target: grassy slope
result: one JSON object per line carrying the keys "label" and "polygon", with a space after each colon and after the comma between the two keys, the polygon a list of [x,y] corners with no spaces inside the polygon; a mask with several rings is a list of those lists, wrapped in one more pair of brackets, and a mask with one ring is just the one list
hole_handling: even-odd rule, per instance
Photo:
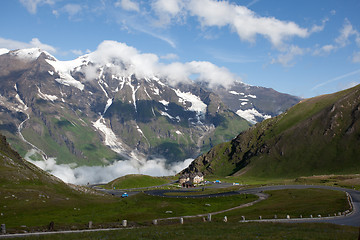
{"label": "grassy slope", "polygon": [[170,182],[170,179],[162,177],[155,177],[144,175],[127,175],[122,177],[121,177],[114,180],[108,183],[105,187],[111,188],[121,189],[138,188],[156,186],[168,183]]}
{"label": "grassy slope", "polygon": [[356,173],[360,171],[359,157],[360,133],[359,109],[360,97],[360,86],[333,94],[321,96],[303,101],[281,115],[258,124],[240,135],[233,141],[221,144],[199,158],[190,166],[190,170],[199,170],[207,173],[221,176],[242,174],[248,177],[252,176],[270,178],[306,176],[316,174],[331,174],[335,173],[342,174]]}

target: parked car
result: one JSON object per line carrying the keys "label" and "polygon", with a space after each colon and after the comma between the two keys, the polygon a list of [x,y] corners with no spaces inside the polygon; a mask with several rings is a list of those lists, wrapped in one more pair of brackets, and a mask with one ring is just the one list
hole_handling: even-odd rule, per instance
{"label": "parked car", "polygon": [[128,197],[128,194],[126,192],[122,194],[121,197],[123,198]]}

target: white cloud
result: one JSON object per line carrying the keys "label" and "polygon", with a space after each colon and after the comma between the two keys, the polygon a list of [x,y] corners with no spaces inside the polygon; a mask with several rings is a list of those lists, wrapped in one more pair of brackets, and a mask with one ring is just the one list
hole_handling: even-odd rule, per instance
{"label": "white cloud", "polygon": [[134,2],[130,0],[121,0],[115,3],[116,8],[117,7],[121,6],[120,7],[127,11],[133,11],[138,12],[140,11],[139,4],[136,2]]}
{"label": "white cloud", "polygon": [[164,26],[168,25],[171,21],[173,19],[181,20],[180,19],[186,14],[184,10],[185,4],[186,6],[186,1],[178,0],[155,0],[152,4],[151,6],[159,18],[155,23],[155,25],[160,26]]}
{"label": "white cloud", "polygon": [[[227,1],[203,0],[189,0],[185,1],[175,0],[156,0],[152,5],[153,9],[158,16],[162,25],[166,25],[170,23],[172,19],[180,19],[188,14],[197,18],[203,27],[223,27],[228,26],[233,31],[237,33],[241,40],[245,41],[254,42],[256,38],[256,35],[261,35],[268,39],[276,48],[281,48],[285,40],[291,37],[296,36],[304,38],[310,35],[310,33],[307,29],[299,27],[298,25],[293,22],[281,21],[272,17],[261,17],[246,7],[230,3]],[[321,26],[314,27],[313,31],[319,31]],[[254,1],[253,4],[258,1]]]}
{"label": "white cloud", "polygon": [[[223,67],[219,67],[209,62],[203,61],[194,61],[185,63],[175,62],[167,64],[160,63],[157,55],[149,53],[141,53],[136,49],[123,43],[112,41],[104,41],[98,46],[97,50],[90,54],[89,55],[89,60],[95,65],[90,65],[82,70],[89,81],[97,77],[96,71],[99,66],[103,66],[108,63],[114,63],[118,65],[113,67],[114,73],[124,76],[129,76],[134,74],[139,78],[150,77],[155,77],[164,78],[168,80],[170,84],[175,85],[181,82],[189,82],[191,81],[190,77],[194,75],[199,76],[194,80],[208,82],[210,87],[217,85],[222,85],[227,87],[235,81],[239,81],[241,79],[233,74],[227,69]],[[120,67],[123,63],[126,67],[121,69]]]}
{"label": "white cloud", "polygon": [[315,25],[311,28],[310,33],[314,33],[323,31],[327,22],[329,21],[329,18],[326,18],[322,20],[322,24],[320,25]]}
{"label": "white cloud", "polygon": [[238,77],[231,73],[228,69],[223,67],[219,67],[209,62],[203,61],[201,62],[197,61],[193,61],[187,64],[191,67],[190,68],[191,74],[198,74],[199,76],[197,80],[208,82],[210,87],[221,85],[225,87],[229,87],[235,81],[240,81],[240,77]]}
{"label": "white cloud", "polygon": [[350,42],[349,38],[352,36],[355,36],[357,44],[360,46],[360,34],[357,30],[353,28],[352,24],[350,23],[348,19],[345,19],[345,22],[342,29],[340,30],[340,34],[335,40],[335,42],[340,46],[338,47],[343,47],[347,46]]}
{"label": "white cloud", "polygon": [[[277,49],[281,49],[286,41],[293,37],[297,37],[306,38],[313,32],[321,31],[324,27],[326,19],[322,23],[323,25],[315,26],[310,30],[301,27],[294,22],[290,21],[282,21],[273,17],[263,17],[258,15],[247,7],[235,4],[228,1],[204,0],[153,0],[150,4],[152,12],[150,13],[145,12],[140,15],[146,18],[140,20],[149,22],[158,27],[165,27],[174,22],[183,24],[188,17],[193,17],[198,20],[202,27],[216,27],[220,28],[227,27],[238,35],[242,41],[254,42],[259,34],[269,40]],[[142,31],[151,34],[156,37],[159,34],[155,34],[151,31],[142,29]],[[124,1],[117,1],[119,7]],[[156,18],[154,21],[152,14],[155,14]],[[256,3],[258,1],[253,1],[252,4]],[[166,39],[157,37],[165,41]],[[173,45],[168,41],[169,44]]]}
{"label": "white cloud", "polygon": [[156,76],[155,75],[157,71],[158,63],[158,59],[157,55],[149,53],[141,53],[136,49],[125,44],[114,41],[103,41],[98,47],[96,51],[90,54],[90,61],[96,64],[104,65],[107,63],[114,62],[126,64],[127,68],[122,70],[122,73],[129,76],[135,73],[139,78]]}
{"label": "white cloud", "polygon": [[276,48],[281,48],[285,40],[291,37],[296,36],[304,38],[309,36],[309,33],[307,29],[299,27],[296,23],[292,22],[281,21],[272,17],[261,17],[249,9],[243,6],[232,4],[226,1],[222,1],[220,2],[212,0],[190,0],[190,4],[188,5],[188,9],[192,15],[198,17],[202,26],[214,26],[221,27],[228,26],[239,35],[240,39],[251,42],[255,41],[256,34],[262,35],[270,41]]}
{"label": "white cloud", "polygon": [[285,52],[285,53],[279,55],[277,59],[273,59],[271,63],[273,64],[275,63],[279,63],[286,67],[293,66],[294,64],[294,58],[297,56],[301,56],[305,54],[307,50],[294,45],[292,45],[286,49]]}
{"label": "white cloud", "polygon": [[37,8],[39,5],[43,5],[46,4],[50,5],[54,4],[54,0],[20,0],[20,3],[32,14],[36,14],[37,10]]}
{"label": "white cloud", "polygon": [[338,47],[334,45],[330,44],[326,45],[325,45],[319,48],[317,48],[313,51],[313,55],[318,56],[325,56],[329,54],[333,51],[337,50]]}
{"label": "white cloud", "polygon": [[9,39],[0,38],[0,47],[1,47],[13,50],[20,49],[28,48],[32,48],[36,47],[49,52],[52,53],[56,53],[56,51],[55,47],[39,42],[41,41],[37,38],[34,38],[28,43],[23,42]]}
{"label": "white cloud", "polygon": [[79,184],[96,183],[105,183],[122,176],[129,174],[143,174],[153,176],[165,176],[174,175],[189,165],[193,159],[189,159],[171,164],[166,164],[166,159],[153,159],[145,161],[137,159],[133,159],[122,161],[117,161],[110,165],[106,166],[92,166],[94,167],[87,166],[75,167],[74,164],[57,164],[54,158],[50,158],[44,161],[34,161],[27,157],[25,159],[42,169],[49,172],[67,183]]}
{"label": "white cloud", "polygon": [[175,16],[180,13],[180,12],[184,6],[184,5],[183,1],[179,0],[157,0],[155,1],[154,1],[152,6],[154,10],[160,13],[164,14],[170,14],[171,16]]}
{"label": "white cloud", "polygon": [[219,67],[209,62],[201,61],[203,62],[195,61],[191,61],[193,62],[181,63],[178,62],[167,65],[163,65],[160,72],[161,76],[169,80],[171,84],[175,85],[181,82],[191,82],[190,77],[194,75],[198,77],[194,81],[203,81],[209,83],[209,88],[216,86],[221,85],[227,88],[235,82],[233,81],[240,81],[240,78],[231,73],[227,68]]}

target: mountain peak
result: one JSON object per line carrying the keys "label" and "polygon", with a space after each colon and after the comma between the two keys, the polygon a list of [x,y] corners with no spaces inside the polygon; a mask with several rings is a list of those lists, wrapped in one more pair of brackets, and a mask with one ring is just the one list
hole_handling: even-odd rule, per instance
{"label": "mountain peak", "polygon": [[45,54],[46,58],[49,59],[55,59],[55,57],[54,57],[46,51],[43,50],[39,48],[25,48],[27,49],[22,49],[14,50],[10,51],[6,49],[0,49],[0,55],[8,53],[9,54],[12,56],[18,57],[25,60],[31,61],[35,60],[39,58],[41,54]]}

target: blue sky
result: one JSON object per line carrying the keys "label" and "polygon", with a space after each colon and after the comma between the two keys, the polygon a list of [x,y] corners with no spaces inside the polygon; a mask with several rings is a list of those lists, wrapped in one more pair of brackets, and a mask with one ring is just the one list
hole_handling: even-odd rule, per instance
{"label": "blue sky", "polygon": [[226,1],[204,0],[30,0],[2,0],[0,4],[0,48],[14,49],[33,47],[39,47],[47,51],[60,60],[70,60],[90,51],[94,51],[106,40],[116,41],[135,48],[138,52],[155,54],[161,63],[168,64],[176,62],[185,63],[195,61],[210,62],[221,68],[225,68],[244,82],[249,84],[273,88],[278,91],[304,97],[309,97],[338,91],[360,83],[360,0],[248,0]]}

